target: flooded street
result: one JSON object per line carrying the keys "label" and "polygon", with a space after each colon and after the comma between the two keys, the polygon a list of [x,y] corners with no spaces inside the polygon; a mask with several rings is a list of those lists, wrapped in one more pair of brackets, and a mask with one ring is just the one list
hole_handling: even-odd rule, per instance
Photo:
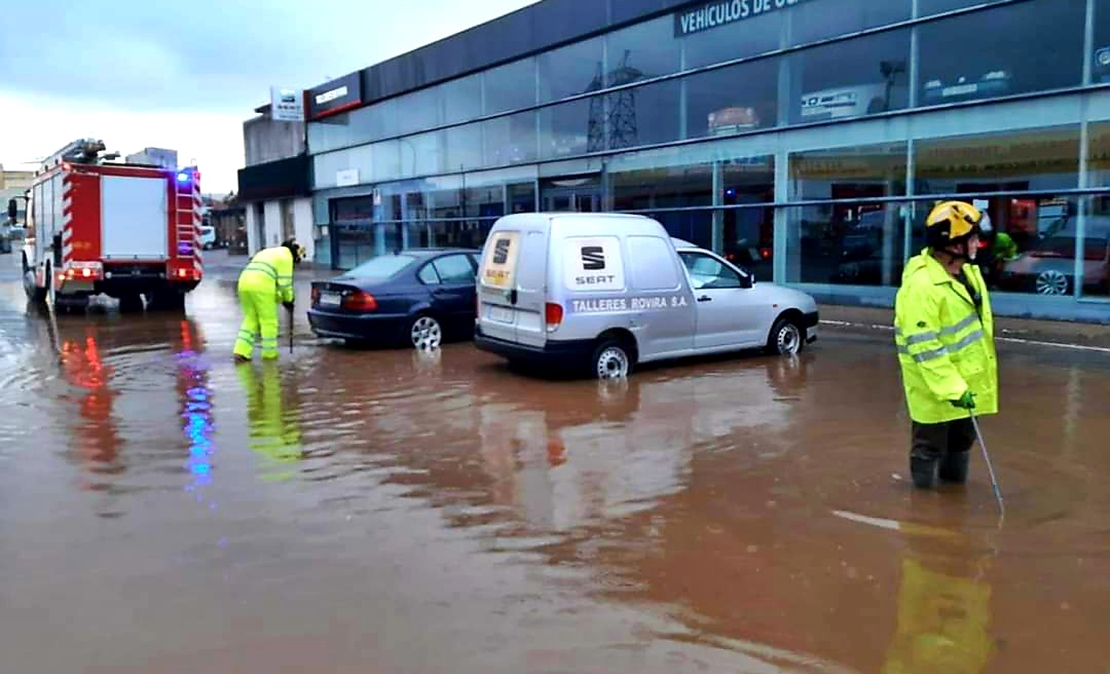
{"label": "flooded street", "polygon": [[10,258],[3,256],[0,307],[0,672],[91,672],[672,673],[683,672],[1110,672],[1110,452],[1110,355],[1000,344],[1003,413],[982,423],[1008,507],[1002,524],[978,448],[968,486],[915,493],[908,478],[908,427],[890,334],[830,330],[799,360],[751,356],[644,369],[623,384],[527,379],[464,343],[436,353],[350,350],[317,342],[307,328],[308,283],[300,282],[294,355],[284,343],[279,364],[235,366],[229,357],[239,324],[233,282],[206,281],[190,298],[186,315],[121,316],[114,310],[56,319],[27,310]]}

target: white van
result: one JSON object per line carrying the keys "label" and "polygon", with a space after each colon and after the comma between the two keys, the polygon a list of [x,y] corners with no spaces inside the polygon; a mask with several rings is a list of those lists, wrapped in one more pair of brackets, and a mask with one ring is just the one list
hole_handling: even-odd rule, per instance
{"label": "white van", "polygon": [[818,313],[815,300],[805,293],[756,281],[753,275],[711,252],[671,238],[661,224],[646,217],[615,214],[519,214],[501,218],[494,225],[484,247],[479,274],[475,339],[477,347],[516,362],[555,366],[561,369],[584,367],[597,378],[626,377],[636,363],[756,348],[792,355],[817,338]]}

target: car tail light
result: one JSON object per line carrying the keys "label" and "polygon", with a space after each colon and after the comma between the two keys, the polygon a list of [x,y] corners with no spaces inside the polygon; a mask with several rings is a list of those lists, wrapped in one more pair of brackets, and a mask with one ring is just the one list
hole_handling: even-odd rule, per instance
{"label": "car tail light", "polygon": [[314,306],[319,304],[321,293],[319,287],[313,286],[311,292],[311,301]]}
{"label": "car tail light", "polygon": [[564,309],[560,304],[554,303],[547,303],[545,306],[545,321],[548,332],[556,331],[561,324],[564,316]]}
{"label": "car tail light", "polygon": [[345,310],[364,312],[372,312],[378,310],[378,304],[376,298],[372,295],[363,291],[355,291],[343,297],[342,306]]}

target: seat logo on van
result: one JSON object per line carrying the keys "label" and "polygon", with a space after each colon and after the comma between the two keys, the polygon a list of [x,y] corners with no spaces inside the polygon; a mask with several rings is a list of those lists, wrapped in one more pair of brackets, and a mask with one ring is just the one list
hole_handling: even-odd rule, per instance
{"label": "seat logo on van", "polygon": [[585,246],[581,248],[581,257],[584,271],[600,271],[606,269],[606,264],[604,250],[601,246]]}
{"label": "seat logo on van", "polygon": [[506,238],[496,240],[493,258],[493,262],[499,265],[503,265],[508,262],[509,254],[511,247],[511,240]]}

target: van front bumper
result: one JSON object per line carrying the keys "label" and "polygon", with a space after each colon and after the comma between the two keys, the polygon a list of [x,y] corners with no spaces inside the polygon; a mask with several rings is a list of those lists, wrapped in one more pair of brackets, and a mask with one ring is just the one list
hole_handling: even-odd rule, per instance
{"label": "van front bumper", "polygon": [[538,366],[577,366],[592,357],[595,344],[594,340],[547,340],[543,346],[533,346],[496,338],[483,334],[480,327],[476,327],[474,345],[480,350],[503,357],[511,361]]}

